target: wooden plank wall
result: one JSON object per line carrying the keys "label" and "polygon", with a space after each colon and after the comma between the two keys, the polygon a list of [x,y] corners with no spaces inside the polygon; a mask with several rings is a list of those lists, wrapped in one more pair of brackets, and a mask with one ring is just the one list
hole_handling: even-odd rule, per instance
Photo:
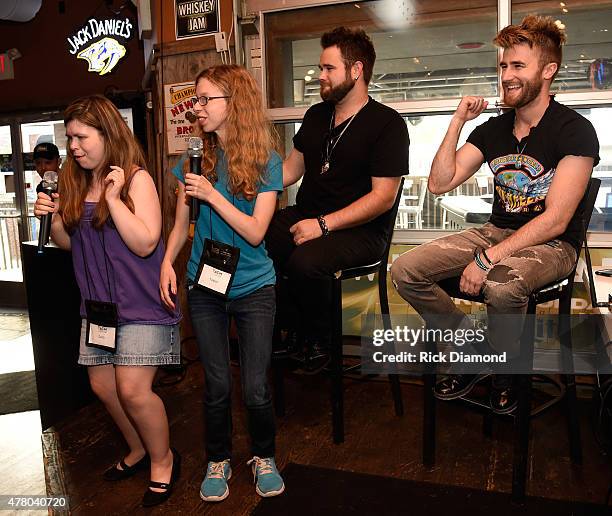
{"label": "wooden plank wall", "polygon": [[[174,46],[172,55],[161,55],[156,61],[152,84],[153,90],[152,100],[153,106],[154,144],[150,146],[149,157],[151,164],[155,163],[157,188],[160,196],[163,220],[162,233],[165,243],[173,226],[176,203],[177,181],[171,172],[181,156],[169,156],[166,138],[166,129],[163,104],[163,84],[168,84],[193,81],[199,72],[210,66],[222,63],[220,55],[213,49],[194,50],[194,40],[187,40],[189,51],[181,53],[176,51],[180,49]],[[189,241],[185,246],[175,262],[175,269],[180,286],[184,287],[187,262],[190,254],[191,246]],[[188,315],[185,289],[179,287],[179,297],[184,316],[181,326],[181,332],[184,338],[192,334],[191,325]]]}

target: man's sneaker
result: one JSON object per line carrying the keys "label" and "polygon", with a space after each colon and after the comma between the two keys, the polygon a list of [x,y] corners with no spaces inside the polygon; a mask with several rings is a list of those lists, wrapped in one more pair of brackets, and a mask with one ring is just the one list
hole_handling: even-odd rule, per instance
{"label": "man's sneaker", "polygon": [[273,457],[265,458],[260,458],[255,456],[247,462],[247,465],[251,465],[257,494],[263,497],[269,497],[276,496],[282,493],[285,488],[283,480],[278,471]]}
{"label": "man's sneaker", "polygon": [[208,462],[206,474],[200,489],[200,496],[203,500],[211,502],[217,501],[221,501],[229,495],[228,481],[232,474],[229,460],[225,460],[221,462]]}
{"label": "man's sneaker", "polygon": [[464,374],[460,375],[450,375],[437,382],[434,391],[435,397],[442,400],[452,400],[468,394],[472,390],[476,383],[488,375]]}
{"label": "man's sneaker", "polygon": [[489,402],[492,411],[498,414],[510,414],[516,409],[518,402],[516,387],[514,382],[514,378],[508,375],[495,375],[493,379],[489,396]]}

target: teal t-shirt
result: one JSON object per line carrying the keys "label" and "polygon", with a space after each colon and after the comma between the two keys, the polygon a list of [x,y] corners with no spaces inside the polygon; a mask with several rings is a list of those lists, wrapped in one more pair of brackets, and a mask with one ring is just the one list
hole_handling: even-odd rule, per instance
{"label": "teal t-shirt", "polygon": [[[240,248],[240,256],[236,273],[229,294],[230,300],[243,297],[266,285],[275,284],[275,273],[272,261],[268,255],[263,241],[257,246],[252,246],[228,225],[220,215],[212,209],[208,203],[201,201],[199,217],[196,223],[191,255],[187,267],[187,275],[190,280],[195,281],[198,268],[204,245],[204,239],[209,238]],[[227,164],[223,151],[219,149],[216,169],[218,180],[214,187],[220,193],[239,210],[248,215],[253,215],[256,198],[249,202],[241,195],[234,196],[228,191],[227,184],[228,177]],[[282,160],[276,152],[272,152],[259,186],[258,193],[270,191],[282,192],[283,188],[282,171]],[[177,179],[184,183],[183,164],[187,159],[186,154],[172,170]]]}

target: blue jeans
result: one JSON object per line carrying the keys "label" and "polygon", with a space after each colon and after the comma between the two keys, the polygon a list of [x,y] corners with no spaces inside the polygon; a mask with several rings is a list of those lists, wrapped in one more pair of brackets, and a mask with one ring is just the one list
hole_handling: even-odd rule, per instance
{"label": "blue jeans", "polygon": [[232,427],[231,402],[232,380],[228,338],[230,317],[234,318],[238,332],[240,356],[240,370],[243,399],[247,409],[252,454],[263,458],[275,456],[275,423],[271,395],[266,375],[270,366],[275,308],[275,290],[273,284],[263,287],[248,295],[237,299],[225,300],[193,286],[188,292],[189,309],[205,373],[204,415],[206,432],[205,445],[209,461],[221,461],[231,458],[231,441]]}

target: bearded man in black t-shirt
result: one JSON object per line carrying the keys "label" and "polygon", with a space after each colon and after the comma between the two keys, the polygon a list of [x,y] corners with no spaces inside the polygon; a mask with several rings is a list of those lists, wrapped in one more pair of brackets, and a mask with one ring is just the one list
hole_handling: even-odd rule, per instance
{"label": "bearded man in black t-shirt", "polygon": [[[491,218],[483,227],[471,229],[435,240],[405,253],[392,265],[391,274],[400,295],[433,325],[443,315],[457,327],[469,327],[468,320],[436,282],[461,275],[460,290],[469,295],[483,294],[489,315],[488,342],[497,351],[515,359],[519,354],[520,336],[531,292],[568,275],[575,265],[579,251],[581,223],[577,208],[584,194],[593,168],[599,161],[597,136],[590,122],[574,111],[557,103],[550,93],[550,86],[559,69],[565,35],[552,18],[528,16],[518,25],[511,25],[501,30],[493,42],[504,50],[500,65],[505,104],[513,109],[480,125],[470,135],[466,144],[457,150],[458,139],[464,124],[480,115],[488,103],[481,97],[466,97],[461,100],[432,164],[428,187],[433,194],[443,194],[461,185],[486,162],[494,175],[494,198]],[[496,375],[490,397],[491,408],[497,413],[509,413],[517,406],[512,376]],[[453,399],[467,394],[482,375],[450,375],[436,384],[435,393],[439,399]],[[501,313],[510,317],[490,317]]]}
{"label": "bearded man in black t-shirt", "polygon": [[[294,139],[294,148],[283,164],[284,187],[303,179],[294,205],[276,213],[265,238],[266,246],[278,272],[279,292],[279,326],[298,326],[304,339],[303,367],[312,372],[321,369],[328,360],[331,305],[331,278],[338,270],[375,263],[382,254],[388,235],[390,210],[396,196],[401,176],[408,173],[408,134],[406,124],[396,111],[377,102],[368,96],[368,84],[371,78],[376,55],[371,41],[364,31],[339,27],[323,35],[320,42],[323,48],[320,60],[320,89],[323,102],[312,106],[306,113],[302,124]],[[295,314],[292,321],[287,321],[287,312]],[[289,304],[295,310],[287,310]]]}

